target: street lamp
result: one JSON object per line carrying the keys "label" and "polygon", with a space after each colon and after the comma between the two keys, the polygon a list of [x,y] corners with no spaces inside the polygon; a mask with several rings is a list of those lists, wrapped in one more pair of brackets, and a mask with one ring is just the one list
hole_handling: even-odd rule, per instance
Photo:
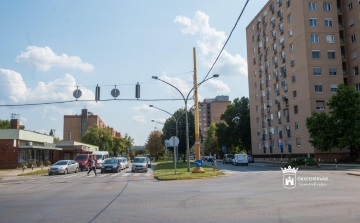
{"label": "street lamp", "polygon": [[152,105],[149,105],[149,107],[152,107],[167,113],[171,116],[172,116],[172,114],[164,110],[159,108]]}
{"label": "street lamp", "polygon": [[166,124],[164,123],[153,120],[150,121],[158,123],[164,125]]}
{"label": "street lamp", "polygon": [[[191,89],[186,97],[185,99],[185,97],[181,91],[176,87],[173,85],[161,79],[156,76],[152,76],[152,78],[163,82],[164,83],[165,83],[176,89],[181,95],[184,101],[185,106],[186,124],[186,139],[187,157],[187,172],[190,172],[190,162],[189,157],[190,159],[189,143],[188,126],[188,121],[187,106],[187,102],[189,97],[191,93],[194,89],[194,87]],[[205,79],[196,86],[198,87],[203,83],[210,79],[219,77],[219,75],[218,74],[214,74],[212,77]]]}

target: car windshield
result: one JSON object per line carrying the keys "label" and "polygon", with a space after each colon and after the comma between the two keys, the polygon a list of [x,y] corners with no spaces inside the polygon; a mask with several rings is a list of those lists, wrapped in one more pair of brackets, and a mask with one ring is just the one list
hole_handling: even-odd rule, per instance
{"label": "car windshield", "polygon": [[227,158],[234,158],[234,155],[227,155]]}
{"label": "car windshield", "polygon": [[115,159],[108,159],[110,160],[106,160],[105,159],[104,164],[116,164],[117,162],[117,160]]}
{"label": "car windshield", "polygon": [[150,160],[151,159],[147,158],[147,162],[150,162]]}
{"label": "car windshield", "polygon": [[75,157],[75,161],[83,161],[87,160],[87,156],[85,155],[81,156],[77,156]]}
{"label": "car windshield", "polygon": [[67,165],[68,163],[68,161],[59,161],[54,164],[55,165]]}
{"label": "car windshield", "polygon": [[121,162],[123,162],[125,161],[121,158],[119,158],[120,163]]}
{"label": "car windshield", "polygon": [[100,160],[102,159],[103,155],[96,155],[97,159]]}
{"label": "car windshield", "polygon": [[132,162],[137,163],[146,163],[146,159],[144,158],[134,158],[134,161]]}

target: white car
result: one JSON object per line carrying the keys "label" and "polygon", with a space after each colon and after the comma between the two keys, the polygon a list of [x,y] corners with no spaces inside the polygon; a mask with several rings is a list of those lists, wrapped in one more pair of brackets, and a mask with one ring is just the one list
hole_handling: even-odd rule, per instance
{"label": "white car", "polygon": [[125,165],[124,158],[122,157],[117,157],[117,158],[120,162],[120,166],[122,170],[126,168],[126,163]]}
{"label": "white car", "polygon": [[128,161],[127,158],[123,157],[124,165],[125,163],[125,168],[129,168],[130,166]]}
{"label": "white car", "polygon": [[76,161],[72,160],[61,160],[59,161],[58,161],[54,164],[48,169],[48,174],[50,175],[55,174],[59,174],[61,173],[66,174],[70,172],[75,172],[76,174],[79,170],[79,165]]}
{"label": "white car", "polygon": [[244,165],[248,166],[248,159],[247,154],[235,154],[234,157],[232,164],[235,165]]}

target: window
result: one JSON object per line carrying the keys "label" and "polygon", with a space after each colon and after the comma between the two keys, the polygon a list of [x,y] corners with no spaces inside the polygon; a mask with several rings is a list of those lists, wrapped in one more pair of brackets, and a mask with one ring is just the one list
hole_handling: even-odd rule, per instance
{"label": "window", "polygon": [[290,38],[293,34],[292,29],[290,29],[289,32],[289,36]]}
{"label": "window", "polygon": [[254,83],[254,88],[257,89],[257,83]]}
{"label": "window", "polygon": [[258,105],[256,105],[256,112],[258,112]]}
{"label": "window", "polygon": [[325,21],[325,26],[328,27],[332,27],[333,26],[333,22],[332,19],[326,18]]}
{"label": "window", "polygon": [[290,13],[287,17],[288,24],[289,23],[292,21],[292,15]]}
{"label": "window", "polygon": [[257,119],[257,124],[259,124],[259,118],[257,116],[256,121]]}
{"label": "window", "polygon": [[319,38],[318,34],[311,34],[311,42],[314,43],[318,43],[319,42]]}
{"label": "window", "polygon": [[334,76],[337,75],[337,68],[335,67],[329,67],[329,74],[330,76]]}
{"label": "window", "polygon": [[253,64],[256,65],[256,58],[253,59]]}
{"label": "window", "polygon": [[308,9],[311,10],[316,10],[316,3],[314,2],[309,2],[308,5]]}
{"label": "window", "polygon": [[296,74],[293,74],[292,77],[292,83],[295,83],[296,81]]}
{"label": "window", "polygon": [[334,43],[334,35],[326,35],[326,42],[329,43]]}
{"label": "window", "polygon": [[313,67],[313,72],[314,76],[321,76],[321,67]]}
{"label": "window", "polygon": [[299,130],[299,122],[295,122],[295,130]]}
{"label": "window", "polygon": [[312,18],[310,19],[309,20],[309,25],[314,27],[317,26],[317,19],[316,18]]}
{"label": "window", "polygon": [[258,98],[258,94],[257,93],[255,99],[257,102]]}
{"label": "window", "polygon": [[294,59],[291,59],[291,67],[294,67],[295,65],[295,63]]}
{"label": "window", "polygon": [[356,91],[359,92],[360,92],[360,84],[356,84],[355,87]]}
{"label": "window", "polygon": [[257,71],[255,70],[254,72],[254,76],[256,76],[257,75]]}
{"label": "window", "polygon": [[313,50],[312,53],[312,58],[315,59],[320,59],[320,51],[318,50]]}
{"label": "window", "polygon": [[359,75],[359,71],[358,66],[357,66],[353,68],[354,72],[354,76],[355,76]]}
{"label": "window", "polygon": [[287,4],[286,2],[288,8],[289,6],[290,8],[291,2],[290,4],[290,0],[287,0]]}
{"label": "window", "polygon": [[331,84],[330,88],[331,92],[332,93],[336,93],[337,88],[338,88],[337,84]]}
{"label": "window", "polygon": [[350,2],[350,4],[349,2],[347,6],[349,12],[350,11],[353,9],[352,2]]}
{"label": "window", "polygon": [[290,44],[289,48],[290,52],[293,52],[294,50],[294,45],[292,44]]}
{"label": "window", "polygon": [[298,106],[296,104],[294,107],[294,114],[298,114]]}
{"label": "window", "polygon": [[301,146],[301,139],[300,138],[296,138],[296,144],[297,146]]}
{"label": "window", "polygon": [[356,49],[351,52],[352,58],[352,59],[356,59],[357,57],[357,50]]}
{"label": "window", "polygon": [[315,84],[315,92],[318,93],[322,93],[323,92],[322,85],[323,84]]}
{"label": "window", "polygon": [[329,51],[327,52],[328,56],[328,59],[335,59],[335,51]]}
{"label": "window", "polygon": [[324,110],[324,101],[316,101],[316,109],[319,110]]}
{"label": "window", "polygon": [[331,11],[331,3],[324,3],[323,6],[324,6],[324,10],[327,11]]}
{"label": "window", "polygon": [[350,19],[349,20],[349,27],[352,27],[354,24],[354,19],[352,18]]}
{"label": "window", "polygon": [[293,98],[296,98],[297,96],[297,91],[295,89],[293,92]]}
{"label": "window", "polygon": [[354,43],[356,41],[356,37],[354,33],[353,36],[352,34],[350,39],[351,43]]}

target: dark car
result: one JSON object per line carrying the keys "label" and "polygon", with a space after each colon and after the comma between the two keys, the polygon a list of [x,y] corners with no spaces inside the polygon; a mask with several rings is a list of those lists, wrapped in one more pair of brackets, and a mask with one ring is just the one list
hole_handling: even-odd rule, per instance
{"label": "dark car", "polygon": [[232,163],[234,158],[234,155],[232,154],[225,154],[223,158],[223,164]]}
{"label": "dark car", "polygon": [[121,167],[120,160],[116,158],[107,158],[109,159],[105,159],[102,166],[101,167],[101,173],[108,172],[121,172]]}
{"label": "dark car", "polygon": [[252,155],[248,155],[247,157],[248,159],[249,164],[250,163],[254,163],[254,159]]}

